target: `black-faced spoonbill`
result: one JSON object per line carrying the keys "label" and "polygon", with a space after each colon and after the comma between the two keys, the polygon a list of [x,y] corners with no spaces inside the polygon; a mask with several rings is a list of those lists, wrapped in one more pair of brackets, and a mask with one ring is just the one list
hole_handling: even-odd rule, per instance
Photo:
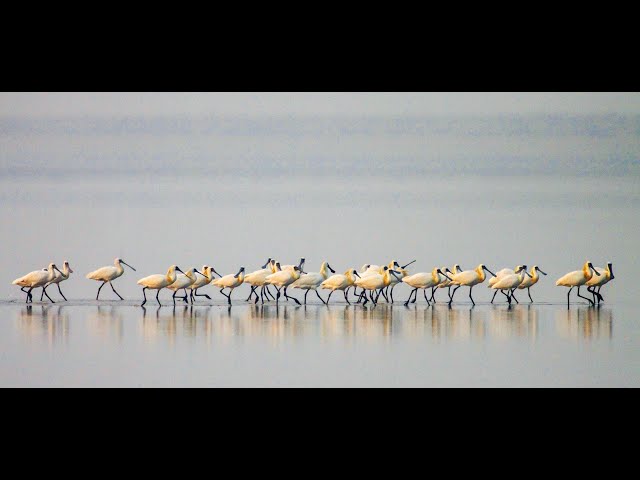
{"label": "black-faced spoonbill", "polygon": [[46,290],[50,285],[55,283],[57,286],[60,294],[66,302],[67,300],[61,290],[60,285],[61,282],[67,280],[73,271],[70,266],[68,261],[64,261],[63,266],[62,274],[54,272],[55,277],[52,281],[47,283],[43,288],[41,296],[41,302],[45,294]]}
{"label": "black-faced spoonbill", "polygon": [[307,273],[302,276],[291,284],[292,289],[293,288],[305,289],[306,291],[304,298],[304,303],[306,306],[307,300],[307,296],[310,290],[314,290],[319,299],[325,304],[327,303],[322,298],[317,291],[317,289],[321,284],[324,281],[329,277],[328,270],[335,274],[335,272],[326,261],[321,264],[320,271]]}
{"label": "black-faced spoonbill", "polygon": [[530,288],[538,282],[540,277],[539,278],[538,272],[546,276],[548,274],[543,271],[535,264],[531,269],[529,277],[524,278],[523,282],[518,286],[518,289],[522,289],[527,288],[528,293],[531,303],[534,303],[530,294]]}
{"label": "black-faced spoonbill", "polygon": [[[62,274],[62,273],[53,262],[49,265],[47,270],[41,270],[33,271],[24,276],[13,281],[12,284],[20,286],[22,291],[27,294],[27,299],[25,303],[33,302],[31,291],[35,288],[43,287],[55,278],[55,270]],[[45,294],[52,303],[55,303],[46,292]],[[23,290],[29,287],[28,291]]]}
{"label": "black-faced spoonbill", "polygon": [[580,287],[588,282],[595,275],[600,277],[600,273],[595,269],[590,261],[586,261],[581,270],[570,272],[566,274],[556,281],[556,286],[570,287],[567,296],[567,303],[568,309],[570,304],[570,295],[571,291],[574,287],[578,287],[577,292],[578,296],[588,301],[592,305],[596,304],[590,299],[581,295],[580,294]]}
{"label": "black-faced spoonbill", "polygon": [[86,275],[86,278],[98,281],[102,281],[104,283],[99,287],[96,300],[98,300],[101,288],[108,282],[112,289],[121,300],[124,299],[115,290],[111,282],[123,275],[124,271],[123,264],[135,271],[137,270],[119,258],[114,259],[114,266],[107,266],[99,269]]}
{"label": "black-faced spoonbill", "polygon": [[145,305],[147,301],[145,291],[148,289],[153,290],[157,290],[156,300],[160,306],[159,294],[160,290],[174,283],[177,278],[176,272],[184,273],[178,266],[172,265],[168,270],[166,275],[159,274],[151,275],[139,280],[136,284],[143,286],[143,292],[144,300],[141,306]]}
{"label": "black-faced spoonbill", "polygon": [[[509,305],[511,305],[513,291],[522,283],[525,277],[531,275],[526,270],[526,265],[522,265],[517,267],[513,274],[503,274],[491,287],[493,289],[502,291],[502,293],[506,295]],[[504,293],[505,289],[508,293]]]}
{"label": "black-faced spoonbill", "polygon": [[393,291],[396,286],[400,283],[404,277],[408,275],[406,267],[416,262],[416,259],[401,267],[398,262],[394,260],[388,264],[389,269],[393,269],[399,273],[400,281],[397,276],[390,277],[390,281],[389,285],[386,289],[387,294],[383,294],[388,302],[393,303]]}
{"label": "black-faced spoonbill", "polygon": [[177,276],[175,282],[168,286],[166,288],[174,292],[172,298],[175,306],[175,298],[177,293],[180,289],[184,289],[184,297],[182,297],[183,301],[188,303],[187,288],[193,285],[198,277],[195,275],[198,274],[206,278],[201,272],[194,268],[191,268],[184,273]]}
{"label": "black-faced spoonbill", "polygon": [[[244,277],[245,267],[241,267],[237,274],[234,275],[230,274],[222,277],[213,281],[213,285],[220,287],[220,293],[227,297],[229,306],[231,303],[231,299],[230,297],[234,289],[241,285],[244,281]],[[230,290],[229,294],[224,293],[224,288],[229,288]]]}
{"label": "black-faced spoonbill", "polygon": [[456,274],[452,278],[452,285],[456,285],[456,287],[451,294],[449,305],[450,307],[453,300],[453,298],[457,290],[462,286],[470,286],[469,297],[475,307],[475,303],[472,297],[472,290],[474,286],[483,282],[486,278],[485,271],[486,271],[495,277],[496,275],[484,265],[481,264],[473,270],[469,270]]}
{"label": "black-faced spoonbill", "polygon": [[340,290],[344,292],[344,297],[347,303],[351,305],[348,299],[347,294],[348,290],[354,285],[356,278],[360,278],[360,276],[355,269],[349,269],[343,274],[336,274],[331,276],[321,283],[321,288],[331,290],[326,303],[328,305],[331,296],[336,290]]}
{"label": "black-faced spoonbill", "polygon": [[[251,285],[251,291],[249,297],[245,300],[249,302],[255,293],[256,297],[255,302],[257,304],[258,300],[262,298],[262,304],[264,304],[264,293],[266,277],[271,274],[275,273],[277,271],[274,259],[269,258],[265,264],[260,269],[245,275],[244,282]],[[255,292],[258,287],[262,288],[259,295]]]}
{"label": "black-faced spoonbill", "polygon": [[214,274],[218,275],[218,277],[222,277],[214,268],[207,265],[203,265],[202,270],[202,276],[196,277],[196,281],[192,285],[188,287],[190,291],[191,304],[197,299],[194,297],[205,297],[211,301],[211,297],[207,294],[197,294],[198,289],[203,287],[211,283],[215,279]]}
{"label": "black-faced spoonbill", "polygon": [[[390,276],[391,274],[398,278],[399,272],[389,269],[386,265],[383,268],[384,273],[383,275],[375,273],[359,278],[354,284],[364,289],[360,296],[364,298],[363,307],[367,302],[366,291],[370,291],[370,298],[374,305],[377,305],[377,301],[381,293],[382,289],[388,286],[390,282]],[[373,291],[379,290],[378,294],[374,299]]]}
{"label": "black-faced spoonbill", "polygon": [[280,291],[284,287],[284,295],[287,300],[290,298],[294,300],[298,305],[301,305],[299,301],[294,297],[289,297],[287,293],[287,287],[300,278],[301,270],[298,266],[294,266],[292,270],[280,270],[272,274],[267,276],[266,281],[265,279],[266,284],[274,285],[277,291],[276,302],[278,305],[281,294]]}
{"label": "black-faced spoonbill", "polygon": [[[441,289],[448,288],[447,294],[449,299],[451,299],[451,292],[452,280],[444,280],[437,286],[432,289],[432,293],[431,300],[436,304],[435,293],[436,289]],[[448,274],[452,277],[454,275],[463,271],[460,266],[461,265],[456,264],[451,270],[447,267],[441,267],[441,272]]]}
{"label": "black-faced spoonbill", "polygon": [[[594,298],[595,303],[597,295],[598,304],[599,303],[604,300],[600,292],[601,287],[607,283],[615,278],[613,274],[612,267],[612,262],[608,262],[606,268],[601,267],[597,267],[596,270],[602,274],[598,277],[599,276],[593,276],[587,283],[587,289],[592,294]],[[596,293],[596,288],[598,289]]]}
{"label": "black-faced spoonbill", "polygon": [[427,299],[426,288],[433,288],[446,279],[451,280],[441,269],[436,267],[432,271],[431,273],[423,272],[418,273],[408,276],[403,276],[402,281],[413,288],[408,299],[407,300],[404,305],[407,306],[411,300],[412,295],[414,295],[413,303],[415,303],[417,296],[417,289],[423,289],[424,298],[429,306],[430,304],[428,297]]}
{"label": "black-faced spoonbill", "polygon": [[[506,275],[511,275],[515,273],[519,273],[523,266],[524,265],[519,265],[512,269],[508,268],[504,268],[496,272],[496,276],[489,279],[487,288],[492,288],[494,284],[498,282],[500,278]],[[496,295],[500,290],[506,297],[507,295],[501,290],[496,289],[492,298],[491,303],[493,303]],[[515,302],[519,303],[515,297],[512,298],[517,301]]]}

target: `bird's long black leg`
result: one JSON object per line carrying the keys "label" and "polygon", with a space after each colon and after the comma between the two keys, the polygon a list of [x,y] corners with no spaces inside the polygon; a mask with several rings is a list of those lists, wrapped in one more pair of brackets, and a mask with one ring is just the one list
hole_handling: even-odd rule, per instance
{"label": "bird's long black leg", "polygon": [[326,305],[329,303],[327,302],[325,302],[323,298],[320,296],[318,291],[316,289],[315,292],[319,299]]}
{"label": "bird's long black leg", "polygon": [[96,302],[99,298],[99,295],[102,288],[107,282],[105,281],[99,288],[98,293],[97,291]]}
{"label": "bird's long black leg", "polygon": [[294,297],[292,297],[288,296],[287,291],[287,287],[284,287],[284,294],[286,299],[292,298],[290,299],[294,300],[297,304],[297,305],[301,305],[301,303]]}
{"label": "bird's long black leg", "polygon": [[309,289],[307,289],[305,294],[304,297],[304,303],[306,306],[307,302],[307,296],[309,292]]}
{"label": "bird's long black leg", "polygon": [[567,295],[567,305],[569,309],[570,303],[570,294],[572,290],[575,287],[570,287],[570,288]]}
{"label": "bird's long black leg", "polygon": [[459,290],[460,286],[461,285],[459,285],[455,287],[453,291],[450,295],[449,307],[451,304],[453,300],[455,294],[458,288]]}
{"label": "bird's long black leg", "polygon": [[[427,302],[428,306],[430,306],[430,303],[427,297],[426,289],[423,289],[423,291],[424,297]],[[416,295],[417,297],[417,294]]]}
{"label": "bird's long black leg", "polygon": [[[121,297],[117,291],[116,291],[111,282],[108,282],[111,287],[113,291],[120,299],[120,300],[124,300],[123,297]],[[185,291],[186,293],[186,290]]]}
{"label": "bird's long black leg", "polygon": [[55,303],[55,301],[53,301],[46,291],[46,288],[43,288],[43,292],[46,297],[52,302],[50,303]]}
{"label": "bird's long black leg", "polygon": [[156,299],[159,305],[161,306],[161,303],[159,299],[159,295],[160,289],[158,289],[157,292]]}
{"label": "bird's long black leg", "polygon": [[143,292],[144,300],[141,306],[144,306],[145,305],[147,301],[146,297],[146,293],[145,292],[147,288],[145,288],[147,287],[143,288]]}
{"label": "bird's long black leg", "polygon": [[58,288],[60,295],[65,299],[63,300],[68,301],[62,292],[60,286],[59,282],[57,285],[57,289]]}
{"label": "bird's long black leg", "polygon": [[496,289],[493,296],[491,302],[489,302],[493,304],[495,297],[497,294],[499,290]]}
{"label": "bird's long black leg", "polygon": [[409,304],[412,297],[412,296],[417,289],[415,289],[411,291],[409,296],[407,300],[404,304],[405,306],[409,306],[407,305]]}
{"label": "bird's long black leg", "polygon": [[578,297],[582,298],[588,301],[591,306],[595,305],[595,304],[592,300],[587,297],[580,295],[580,286],[578,286],[577,293]]}
{"label": "bird's long black leg", "polygon": [[514,294],[515,290],[515,288],[514,288],[510,290],[512,291],[511,292],[510,294],[512,299],[516,301],[516,303],[520,304],[519,303],[519,302],[515,296]]}
{"label": "bird's long black leg", "polygon": [[531,298],[530,291],[530,287],[527,288],[529,298],[530,298],[531,303],[533,303],[532,296]]}
{"label": "bird's long black leg", "polygon": [[472,290],[473,286],[471,286],[470,289],[469,293],[469,297],[471,300],[473,305],[475,306],[475,303],[472,297]]}

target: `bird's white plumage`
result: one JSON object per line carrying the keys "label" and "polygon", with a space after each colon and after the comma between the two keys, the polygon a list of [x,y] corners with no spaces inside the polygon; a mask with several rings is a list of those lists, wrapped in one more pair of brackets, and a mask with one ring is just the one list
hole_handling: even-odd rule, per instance
{"label": "bird's white plumage", "polygon": [[288,286],[300,278],[300,271],[296,269],[291,270],[282,270],[267,276],[264,284],[270,284],[280,288]]}
{"label": "bird's white plumage", "polygon": [[235,275],[232,274],[226,275],[221,278],[215,279],[212,283],[216,286],[220,288],[228,288],[233,289],[239,286],[243,283],[245,275],[244,274],[244,270],[240,270],[242,271]]}
{"label": "bird's white plumage", "polygon": [[586,284],[589,286],[601,286],[606,284],[612,279],[612,275],[609,264],[605,267],[594,267],[600,274],[600,276],[593,275],[590,280],[588,280]]}
{"label": "bird's white plumage", "polygon": [[414,288],[424,289],[434,287],[438,285],[442,281],[447,279],[438,273],[438,268],[434,268],[431,272],[421,272],[406,276],[402,278],[402,282],[405,283]]}
{"label": "bird's white plumage", "polygon": [[338,290],[344,291],[349,287],[354,285],[356,279],[354,273],[355,269],[349,269],[343,274],[335,274],[324,280],[321,284],[321,289],[328,289],[333,291]]}
{"label": "bird's white plumage", "polygon": [[582,270],[574,271],[568,273],[563,276],[556,281],[556,286],[561,286],[570,287],[581,286],[585,284],[592,278],[593,274],[589,265],[589,262],[585,262]]}
{"label": "bird's white plumage", "polygon": [[22,287],[35,288],[43,287],[44,286],[55,278],[55,265],[53,263],[49,265],[47,270],[39,270],[33,271],[13,281],[12,284],[17,285]]}
{"label": "bird's white plumage", "polygon": [[121,259],[117,258],[114,261],[114,266],[106,266],[98,269],[86,275],[86,278],[98,281],[107,282],[113,281],[123,275],[124,269],[121,263]]}
{"label": "bird's white plumage", "polygon": [[325,281],[328,277],[328,262],[324,261],[322,264],[319,272],[312,272],[302,275],[290,285],[292,288],[296,288],[309,290],[313,289],[314,290],[318,288],[324,280]]}
{"label": "bird's white plumage", "polygon": [[68,279],[73,270],[71,269],[68,261],[64,261],[63,266],[62,272],[54,271],[54,279],[47,283],[45,286],[46,287],[52,284],[58,284]]}
{"label": "bird's white plumage", "polygon": [[151,275],[142,279],[138,280],[137,284],[142,286],[148,289],[157,290],[167,287],[175,282],[177,278],[176,271],[176,265],[172,265],[168,270],[166,275],[159,274]]}
{"label": "bird's white plumage", "polygon": [[176,275],[176,280],[171,285],[167,286],[168,290],[177,291],[181,289],[186,288],[193,285],[196,280],[197,276],[195,272],[195,267],[188,270],[183,274]]}

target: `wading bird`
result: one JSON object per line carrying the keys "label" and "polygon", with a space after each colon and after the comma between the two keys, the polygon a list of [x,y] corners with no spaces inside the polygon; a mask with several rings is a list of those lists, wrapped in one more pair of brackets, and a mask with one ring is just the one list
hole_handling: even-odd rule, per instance
{"label": "wading bird", "polygon": [[[47,288],[52,284],[56,284],[58,288],[60,294],[66,302],[67,300],[64,295],[61,290],[60,285],[61,282],[67,280],[73,271],[70,266],[68,261],[64,261],[63,266],[62,273],[54,272],[54,279],[46,284],[43,288],[41,296],[41,301],[42,301]],[[45,268],[44,271],[48,271]]]}
{"label": "wading bird", "polygon": [[[511,305],[513,291],[521,284],[526,276],[530,276],[526,269],[526,265],[522,265],[517,267],[513,274],[503,274],[490,288],[501,291],[507,298],[509,305]],[[504,293],[506,289],[508,293]]]}
{"label": "wading bird", "polygon": [[602,274],[598,277],[594,276],[587,282],[587,290],[592,294],[594,298],[594,303],[597,297],[598,304],[599,303],[604,300],[600,292],[601,287],[607,283],[615,278],[613,274],[612,267],[612,262],[608,262],[606,268],[601,267],[597,267],[596,270]]}
{"label": "wading bird", "polygon": [[[55,270],[62,274],[55,264],[50,263],[47,270],[41,270],[33,271],[13,281],[12,284],[20,286],[22,291],[28,295],[25,303],[33,302],[31,291],[35,288],[43,287],[55,278]],[[44,293],[52,303],[55,303],[46,292]],[[29,290],[25,292],[25,288],[29,288]]]}
{"label": "wading bird", "polygon": [[98,300],[101,288],[108,282],[112,289],[121,300],[124,300],[116,291],[111,282],[123,275],[124,271],[123,264],[135,271],[137,270],[119,258],[116,258],[114,262],[114,266],[105,266],[86,275],[86,278],[98,281],[102,281],[104,283],[99,287],[96,300]]}
{"label": "wading bird", "polygon": [[[384,266],[383,268],[384,274],[374,273],[360,278],[354,283],[363,289],[363,290],[360,296],[365,298],[364,299],[363,307],[367,302],[366,292],[369,291],[371,301],[376,305],[382,289],[388,286],[390,282],[390,275],[394,275],[397,279],[399,273]],[[379,290],[378,294],[374,298],[373,291]]]}
{"label": "wading bird", "polygon": [[[492,288],[494,284],[496,284],[499,280],[501,278],[506,275],[511,275],[520,272],[522,265],[518,265],[513,269],[508,268],[504,268],[496,272],[496,276],[489,279],[487,288]],[[492,298],[491,303],[493,303],[496,295],[500,290],[496,289]],[[515,297],[512,298],[519,303]]]}
{"label": "wading bird", "polygon": [[531,270],[529,276],[525,278],[522,282],[518,287],[518,289],[522,289],[527,288],[528,293],[531,303],[534,303],[530,294],[530,288],[538,282],[540,277],[539,278],[538,272],[546,276],[548,274],[543,271],[536,265],[534,265]]}
{"label": "wading bird", "polygon": [[413,303],[415,303],[417,299],[417,289],[423,289],[424,298],[430,306],[430,302],[427,296],[426,291],[427,288],[433,288],[446,279],[452,280],[440,269],[436,267],[432,271],[431,273],[426,272],[422,272],[403,277],[402,281],[413,288],[407,300],[404,305],[406,306],[410,303],[412,295],[414,295]]}
{"label": "wading bird", "polygon": [[167,286],[168,289],[174,292],[172,298],[175,306],[175,298],[177,293],[180,289],[184,289],[184,297],[181,297],[184,302],[188,303],[188,299],[187,288],[193,285],[198,278],[195,274],[200,274],[201,276],[207,278],[200,272],[196,268],[191,268],[184,273],[177,276],[175,281],[171,285]]}
{"label": "wading bird", "polygon": [[145,305],[147,301],[145,291],[148,289],[153,290],[157,290],[156,300],[161,307],[159,296],[160,290],[167,287],[175,282],[177,278],[176,272],[184,273],[178,266],[172,265],[168,270],[166,275],[159,274],[151,275],[139,280],[136,284],[143,286],[143,292],[144,300],[141,306]]}
{"label": "wading bird", "polygon": [[296,298],[287,296],[287,287],[300,278],[301,270],[295,265],[292,270],[280,270],[266,277],[265,284],[275,285],[277,291],[276,300],[277,304],[281,295],[280,290],[284,288],[283,292],[286,299],[292,298],[298,305],[302,305]]}
{"label": "wading bird", "polygon": [[484,272],[486,271],[495,277],[494,273],[481,263],[476,269],[464,271],[453,276],[452,279],[452,285],[456,285],[456,287],[451,294],[449,305],[450,307],[453,300],[453,298],[457,290],[462,286],[470,286],[469,297],[475,307],[475,303],[472,297],[472,290],[475,285],[484,282],[486,276]]}
{"label": "wading bird", "polygon": [[335,272],[326,261],[321,264],[320,271],[307,273],[302,276],[291,284],[291,288],[297,288],[306,290],[304,297],[304,303],[306,306],[307,300],[307,296],[310,290],[314,290],[319,299],[325,304],[327,303],[322,298],[317,291],[317,289],[321,284],[324,281],[328,278],[328,270],[335,274]]}
{"label": "wading bird", "polygon": [[[212,282],[214,286],[220,287],[220,293],[227,297],[229,306],[231,303],[231,295],[234,289],[243,284],[244,278],[245,267],[241,267],[237,274],[233,275],[232,274],[226,275],[218,279],[216,279]],[[229,288],[230,290],[229,294],[224,293],[224,289]]]}
{"label": "wading bird", "polygon": [[[275,260],[269,258],[265,264],[260,269],[245,275],[244,282],[251,285],[251,291],[249,296],[246,301],[250,301],[253,295],[256,295],[255,303],[257,303],[260,298],[264,305],[264,296],[271,294],[267,289],[265,293],[266,283],[266,278],[277,271]],[[260,288],[260,296],[256,292],[257,288]],[[267,296],[267,302],[270,298]]]}
{"label": "wading bird", "polygon": [[568,309],[570,304],[570,293],[574,287],[578,287],[577,292],[578,297],[582,298],[588,301],[592,305],[596,304],[590,299],[581,295],[580,294],[580,287],[588,282],[593,276],[593,275],[600,276],[600,273],[595,269],[590,261],[586,261],[581,270],[570,272],[566,274],[556,281],[556,286],[570,287],[567,296],[567,303]]}
{"label": "wading bird", "polygon": [[194,302],[198,296],[202,297],[206,297],[207,299],[212,300],[210,296],[206,294],[197,294],[198,289],[210,284],[215,278],[213,274],[217,274],[220,278],[222,276],[216,272],[214,268],[207,265],[203,265],[202,270],[201,276],[197,277],[195,282],[187,288],[190,290],[190,295],[191,303],[195,303]]}
{"label": "wading bird", "polygon": [[360,278],[360,276],[355,269],[349,269],[343,274],[336,274],[331,276],[321,283],[321,288],[331,290],[326,303],[328,305],[331,295],[337,290],[343,291],[346,302],[350,305],[347,295],[348,290],[355,284],[355,277]]}

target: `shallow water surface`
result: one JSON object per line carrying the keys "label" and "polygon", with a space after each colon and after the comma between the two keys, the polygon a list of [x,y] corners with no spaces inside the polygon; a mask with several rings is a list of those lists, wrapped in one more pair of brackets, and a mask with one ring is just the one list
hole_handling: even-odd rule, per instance
{"label": "shallow water surface", "polygon": [[133,304],[79,302],[25,305],[7,302],[0,304],[0,385],[15,387],[112,387],[447,387],[467,386],[474,387],[530,386],[537,387],[640,387],[640,329],[635,309],[621,304],[596,307],[522,303],[510,308],[505,305],[469,304],[428,306],[420,302],[412,306],[378,304],[375,308],[343,305],[274,306],[237,305],[229,308],[220,304],[176,307],[151,305],[145,309]]}

